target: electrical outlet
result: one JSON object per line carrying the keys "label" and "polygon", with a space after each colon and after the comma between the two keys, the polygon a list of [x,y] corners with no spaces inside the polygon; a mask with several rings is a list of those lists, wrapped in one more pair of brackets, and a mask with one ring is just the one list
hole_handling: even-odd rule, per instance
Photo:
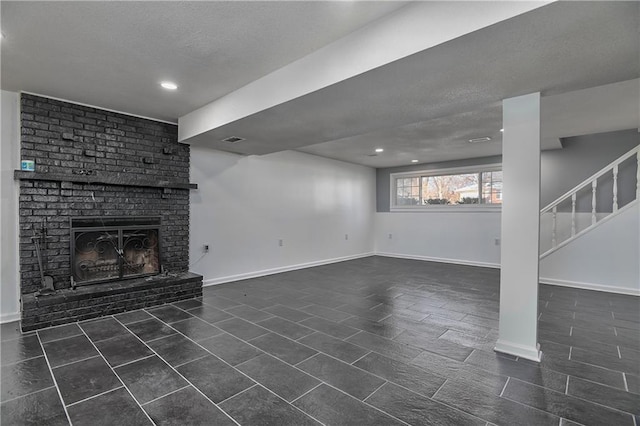
{"label": "electrical outlet", "polygon": [[345,240],[348,240],[349,238],[348,234],[345,234]]}
{"label": "electrical outlet", "polygon": [[205,253],[209,252],[209,250],[210,248],[208,244],[206,244],[203,246],[203,250]]}
{"label": "electrical outlet", "polygon": [[279,239],[278,242],[278,244],[281,248],[283,245],[283,239]]}

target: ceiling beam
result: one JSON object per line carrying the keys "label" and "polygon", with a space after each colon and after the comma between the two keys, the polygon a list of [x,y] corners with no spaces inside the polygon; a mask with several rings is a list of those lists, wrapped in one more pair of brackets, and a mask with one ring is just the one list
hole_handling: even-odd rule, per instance
{"label": "ceiling beam", "polygon": [[537,8],[551,1],[519,2],[470,1],[466,2],[443,2],[420,2],[412,3],[369,25],[247,85],[179,118],[179,141],[189,143],[196,139],[202,140],[206,133],[225,125],[343,81],[371,70]]}

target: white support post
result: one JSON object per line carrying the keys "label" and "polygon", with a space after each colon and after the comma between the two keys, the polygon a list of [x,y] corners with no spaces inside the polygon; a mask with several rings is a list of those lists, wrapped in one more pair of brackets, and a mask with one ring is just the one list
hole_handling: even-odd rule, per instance
{"label": "white support post", "polygon": [[616,164],[613,168],[613,202],[612,211],[615,212],[618,210],[618,188],[617,184],[618,178],[618,165]]}
{"label": "white support post", "polygon": [[554,249],[557,245],[556,233],[557,221],[557,206],[554,206],[552,210],[552,246]]}
{"label": "white support post", "polygon": [[577,197],[576,193],[573,193],[571,198],[572,202],[572,207],[571,228],[571,237],[575,236],[576,232],[576,197]]}
{"label": "white support post", "polygon": [[592,225],[595,225],[597,221],[596,212],[596,208],[597,200],[596,196],[597,184],[597,179],[594,179],[592,183],[592,212],[591,219]]}
{"label": "white support post", "polygon": [[637,165],[636,184],[636,200],[640,200],[640,151],[638,151],[637,156]]}
{"label": "white support post", "polygon": [[541,361],[541,354],[537,340],[539,268],[540,192],[540,93],[536,93],[503,100],[503,200],[501,220],[502,243],[501,248],[499,336],[494,350],[534,361]]}

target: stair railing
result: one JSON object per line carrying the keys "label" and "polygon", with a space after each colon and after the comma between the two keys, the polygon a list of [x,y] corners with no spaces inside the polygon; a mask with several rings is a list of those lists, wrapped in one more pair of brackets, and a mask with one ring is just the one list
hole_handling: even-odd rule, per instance
{"label": "stair railing", "polygon": [[[601,218],[600,221],[607,217],[616,213],[619,211],[618,200],[618,173],[620,164],[635,155],[637,161],[636,182],[635,201],[640,200],[640,146],[637,146],[579,184],[574,187],[542,209],[541,214],[551,213],[551,248],[545,251],[540,257],[544,257],[556,250],[594,226],[599,222],[596,207],[597,199],[598,179],[611,171],[613,178],[613,197],[612,212]],[[579,232],[577,232],[576,209],[577,196],[578,192],[591,186],[591,224],[587,227]],[[558,243],[558,206],[569,199],[571,200],[571,224],[570,237]]]}

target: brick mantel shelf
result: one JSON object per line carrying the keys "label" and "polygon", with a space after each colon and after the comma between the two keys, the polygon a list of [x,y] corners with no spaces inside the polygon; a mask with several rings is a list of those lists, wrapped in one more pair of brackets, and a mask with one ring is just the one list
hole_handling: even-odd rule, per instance
{"label": "brick mantel shelf", "polygon": [[184,183],[166,180],[157,180],[133,178],[124,173],[118,173],[90,175],[78,175],[62,173],[45,173],[14,170],[14,178],[17,180],[32,180],[62,182],[97,183],[102,184],[112,184],[124,186],[160,188],[179,189],[197,189],[197,184],[193,183]]}

